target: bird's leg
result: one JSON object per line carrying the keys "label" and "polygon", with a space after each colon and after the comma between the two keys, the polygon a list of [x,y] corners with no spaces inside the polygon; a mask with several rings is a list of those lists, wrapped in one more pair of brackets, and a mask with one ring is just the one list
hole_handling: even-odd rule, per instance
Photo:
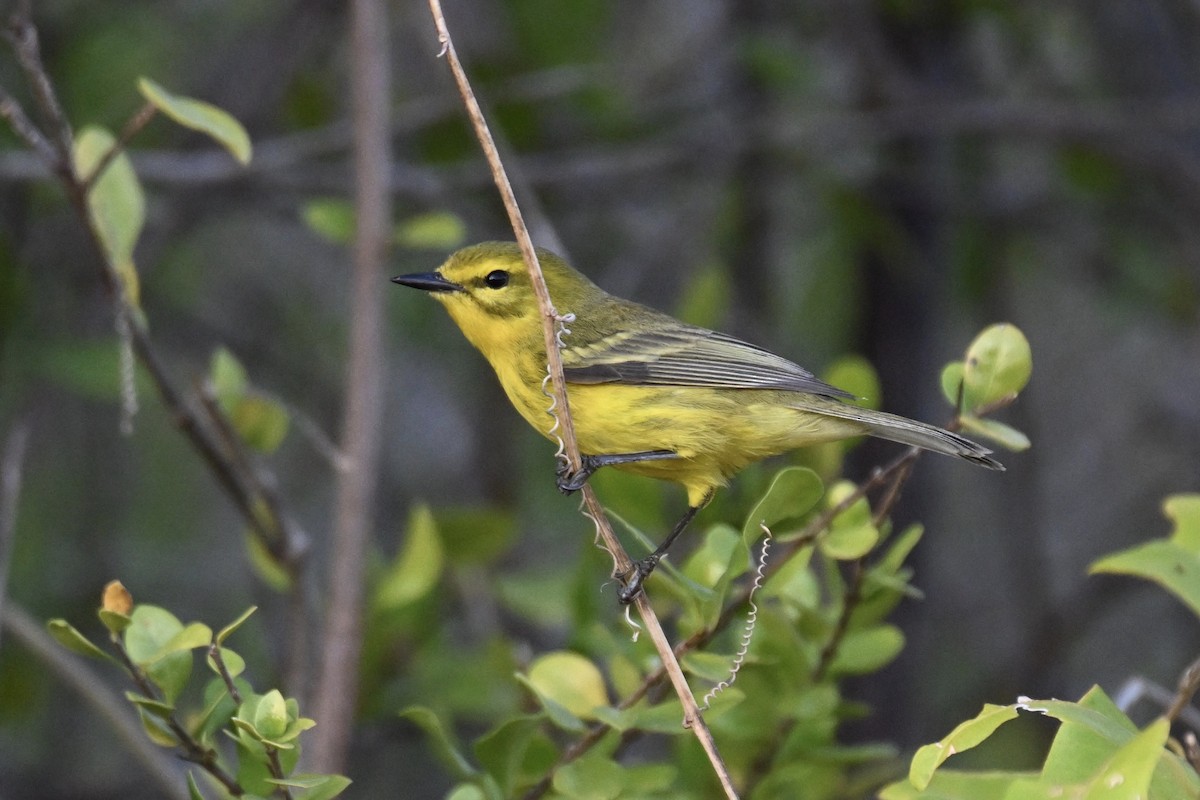
{"label": "bird's leg", "polygon": [[581,467],[573,472],[565,462],[560,462],[556,472],[556,483],[560,491],[568,495],[582,488],[593,473],[602,467],[642,461],[671,459],[680,457],[670,450],[652,450],[632,453],[599,455],[581,455]]}
{"label": "bird's leg", "polygon": [[620,577],[625,581],[618,594],[620,602],[626,605],[632,602],[642,588],[644,581],[653,571],[659,562],[666,554],[669,547],[695,517],[705,503],[695,506],[690,506],[665,539],[650,555],[633,563],[629,571]]}

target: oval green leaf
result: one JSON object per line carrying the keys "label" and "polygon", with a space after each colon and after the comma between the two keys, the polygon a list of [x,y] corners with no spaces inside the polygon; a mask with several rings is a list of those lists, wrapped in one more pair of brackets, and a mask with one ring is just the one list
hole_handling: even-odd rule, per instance
{"label": "oval green leaf", "polygon": [[226,111],[206,102],[173,94],[148,78],[143,77],[138,80],[138,89],[145,99],[178,124],[205,134],[219,143],[242,165],[248,164],[252,154],[251,141],[244,127]]}
{"label": "oval green leaf", "polygon": [[808,468],[792,466],[782,469],[776,475],[767,491],[747,517],[742,532],[744,540],[749,546],[763,534],[759,525],[764,524],[770,528],[783,521],[797,518],[809,512],[819,501],[824,491],[823,485],[818,475]]}
{"label": "oval green leaf", "polygon": [[892,661],[902,651],[905,641],[904,636],[900,629],[891,625],[878,625],[864,630],[850,631],[841,642],[829,666],[829,672],[833,675],[863,675],[876,671]]}
{"label": "oval green leaf", "polygon": [[607,704],[608,700],[602,675],[593,662],[581,655],[567,651],[558,651],[545,654],[532,663],[528,673],[528,681],[540,696],[556,702],[576,717],[582,719],[592,718],[592,709]]}
{"label": "oval green leaf", "polygon": [[375,603],[377,608],[384,611],[398,609],[423,597],[431,591],[441,576],[444,560],[444,554],[434,517],[428,505],[418,504],[412,510],[407,527],[407,534],[403,548],[382,578],[375,592]]}
{"label": "oval green leaf", "polygon": [[994,402],[1008,396],[1018,394],[1026,385],[1031,375],[1032,361],[1030,345],[1021,331],[1013,325],[1005,323],[990,326],[980,333],[968,348],[963,369],[964,403],[966,412]]}
{"label": "oval green leaf", "polygon": [[78,654],[99,659],[109,659],[110,657],[75,628],[63,619],[52,619],[47,622],[47,631],[57,642],[69,650]]}
{"label": "oval green leaf", "polygon": [[460,218],[448,212],[438,211],[415,216],[402,221],[395,226],[394,235],[395,244],[415,249],[426,249],[449,250],[459,247],[466,237],[466,226]]}
{"label": "oval green leaf", "polygon": [[223,644],[228,637],[243,625],[252,614],[257,610],[257,606],[251,606],[236,619],[219,631],[214,639],[215,643],[219,645]]}
{"label": "oval green leaf", "polygon": [[937,768],[952,755],[973,748],[987,739],[1001,725],[1017,716],[1017,709],[1011,705],[1005,706],[986,704],[977,716],[960,724],[949,734],[938,742],[923,746],[915,754],[910,765],[909,782],[919,790],[927,788]]}
{"label": "oval green leaf", "polygon": [[[112,160],[99,178],[91,187],[87,199],[89,212],[110,264],[121,282],[127,300],[134,309],[139,306],[139,287],[133,258],[134,250],[144,224],[145,214],[144,194],[130,161],[123,152]],[[75,142],[74,159],[76,171],[82,176],[89,177],[102,159],[117,143],[111,132],[90,125],[81,131]]]}
{"label": "oval green leaf", "polygon": [[264,738],[273,739],[280,736],[288,729],[288,717],[285,700],[279,690],[273,689],[262,696],[256,706],[252,720],[255,728]]}
{"label": "oval green leaf", "polygon": [[1006,424],[990,418],[981,418],[968,414],[962,414],[959,419],[965,432],[975,434],[988,439],[1006,449],[1015,452],[1021,452],[1028,449],[1031,445],[1029,438],[1022,432]]}
{"label": "oval green leaf", "polygon": [[158,659],[164,646],[183,630],[183,625],[172,613],[158,606],[143,604],[136,607],[131,615],[131,623],[124,635],[125,646],[131,659],[136,664],[143,665]]}

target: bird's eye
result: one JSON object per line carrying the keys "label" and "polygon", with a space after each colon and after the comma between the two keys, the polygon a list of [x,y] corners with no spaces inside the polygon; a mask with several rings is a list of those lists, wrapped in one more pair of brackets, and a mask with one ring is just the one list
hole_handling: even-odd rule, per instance
{"label": "bird's eye", "polygon": [[485,284],[490,288],[495,289],[499,289],[508,285],[510,276],[508,271],[501,270],[494,270],[486,275],[484,279]]}

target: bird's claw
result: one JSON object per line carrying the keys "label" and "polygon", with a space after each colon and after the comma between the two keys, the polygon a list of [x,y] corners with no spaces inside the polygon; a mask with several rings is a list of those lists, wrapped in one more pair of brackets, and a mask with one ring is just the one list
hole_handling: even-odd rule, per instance
{"label": "bird's claw", "polygon": [[560,462],[556,469],[556,486],[564,495],[570,495],[584,487],[596,467],[590,463],[591,456],[582,456],[582,461],[580,469],[572,470],[568,462]]}
{"label": "bird's claw", "polygon": [[645,558],[633,563],[623,575],[619,576],[624,583],[618,593],[618,600],[623,605],[627,605],[633,602],[637,596],[642,591],[645,580],[654,570],[661,558],[661,555],[653,554]]}

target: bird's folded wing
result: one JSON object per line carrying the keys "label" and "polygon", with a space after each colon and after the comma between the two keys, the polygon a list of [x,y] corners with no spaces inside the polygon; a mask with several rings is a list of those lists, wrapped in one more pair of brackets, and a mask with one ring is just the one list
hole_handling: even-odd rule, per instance
{"label": "bird's folded wing", "polygon": [[567,335],[562,353],[565,379],[569,382],[580,384],[616,383],[633,385],[690,386],[717,388],[780,389],[815,394],[833,398],[851,398],[849,394],[820,380],[798,365],[759,347],[727,335],[673,321],[673,324],[646,331],[618,331],[594,338],[589,344],[577,345]]}

